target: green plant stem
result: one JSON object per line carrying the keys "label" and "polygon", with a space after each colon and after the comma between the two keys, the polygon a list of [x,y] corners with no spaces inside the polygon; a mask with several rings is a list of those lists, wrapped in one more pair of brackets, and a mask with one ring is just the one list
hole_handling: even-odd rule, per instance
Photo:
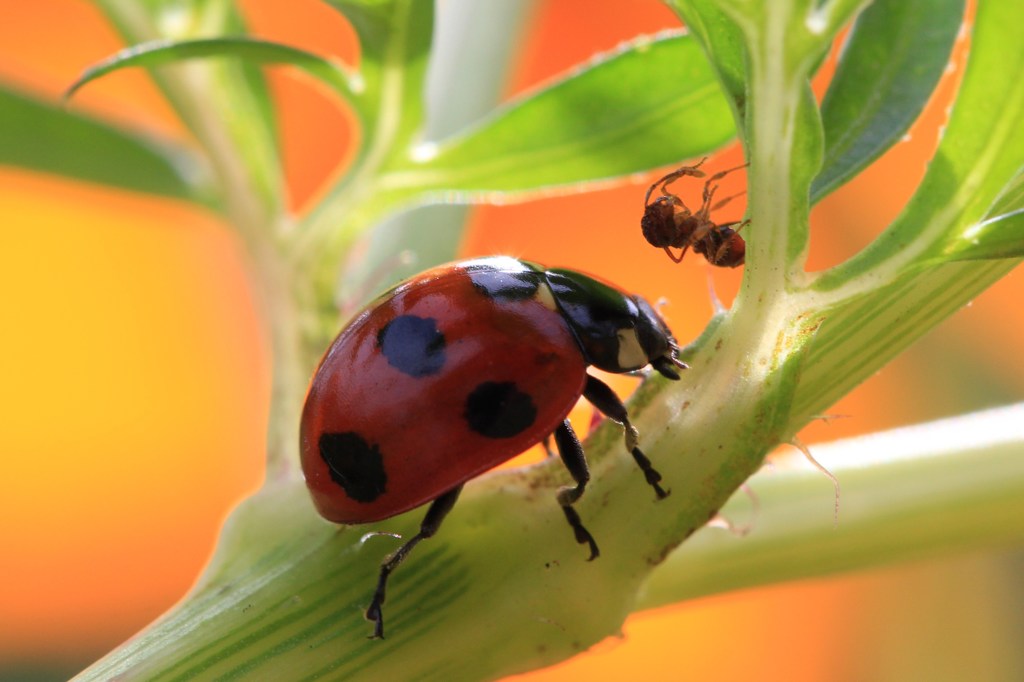
{"label": "green plant stem", "polygon": [[[556,566],[550,550],[566,530],[558,524],[536,526],[534,512],[553,501],[518,489],[516,483],[538,473],[507,472],[481,481],[468,503],[484,515],[455,514],[436,543],[402,571],[392,595],[395,635],[382,642],[365,640],[367,624],[357,615],[373,577],[377,559],[390,543],[384,537],[357,542],[360,530],[334,530],[309,510],[302,481],[281,479],[244,505],[235,516],[206,579],[180,608],[80,676],[81,680],[105,680],[119,674],[146,680],[212,678],[239,679],[320,674],[333,679],[483,679],[551,659],[532,650],[523,661],[498,651],[487,632],[499,634],[497,647],[521,651],[523,639],[559,646],[561,628],[577,634],[580,628],[568,613],[556,618],[544,604],[553,597],[549,583],[568,570],[591,597],[571,606],[578,613],[613,595],[594,591],[605,582],[582,558],[567,552]],[[735,589],[932,556],[957,550],[1001,546],[1024,539],[1024,404],[974,415],[810,448],[815,456],[841,478],[843,489],[838,527],[833,527],[833,488],[826,478],[803,462],[759,474],[750,484],[760,501],[760,510],[751,514],[748,498],[739,494],[722,512],[735,522],[748,517],[754,529],[743,539],[714,528],[703,529],[664,562],[643,586],[636,607],[646,608]],[[481,532],[499,507],[516,504],[527,535],[538,534],[522,550],[535,551],[534,561],[518,562],[499,549],[508,539]],[[508,630],[494,626],[513,604],[526,604],[527,620]],[[490,598],[451,613],[463,590]],[[441,634],[475,656],[454,656],[434,639]],[[476,551],[453,552],[453,544],[478,544]],[[515,543],[523,540],[521,529],[507,528]],[[516,589],[532,583],[533,591]]]}
{"label": "green plant stem", "polygon": [[[220,93],[237,93],[234,79],[226,75],[220,65],[205,62],[176,64],[153,72],[153,77],[205,151],[218,182],[226,216],[248,243],[259,237],[261,231],[266,236],[275,236],[275,231],[287,229],[288,222],[281,220],[283,206],[281,185],[273,142],[255,131],[252,120],[248,125],[230,110],[232,104],[219,97]],[[99,4],[131,45],[167,37],[156,23],[160,7],[148,8],[144,5],[123,0],[101,0]],[[224,27],[212,26],[208,30],[216,30]]]}
{"label": "green plant stem", "polygon": [[[273,372],[267,448],[269,477],[277,476],[296,457],[294,444],[298,441],[299,412],[310,372],[323,346],[309,341],[305,333],[312,325],[303,311],[313,309],[312,294],[305,273],[291,269],[281,256],[281,245],[293,229],[290,221],[283,211],[282,187],[275,161],[265,157],[274,151],[258,151],[269,143],[250,127],[237,128],[239,116],[227,116],[217,107],[228,106],[223,99],[209,93],[238,92],[230,75],[213,63],[193,63],[171,66],[153,74],[196,137],[212,167],[224,216],[243,241],[250,263],[249,282],[259,304],[267,348],[271,351]],[[163,38],[153,16],[141,5],[117,0],[103,0],[102,6],[130,43]]]}
{"label": "green plant stem", "polygon": [[755,510],[749,497],[739,492],[721,512],[735,524],[750,524],[750,533],[740,538],[720,528],[704,527],[659,566],[639,594],[637,608],[644,609],[732,590],[986,548],[1016,545],[1024,536],[1024,403],[954,418],[811,447],[813,457],[835,475],[842,485],[838,523],[832,523],[833,487],[827,479],[800,458],[780,468],[760,472],[747,483],[758,502]]}
{"label": "green plant stem", "polygon": [[[477,122],[496,108],[505,89],[510,62],[523,40],[524,29],[536,3],[529,0],[494,0],[484,5],[474,0],[449,0],[438,7],[434,47],[426,81],[424,135],[427,140],[439,140],[454,134]],[[429,267],[455,259],[471,207],[457,204],[440,204],[403,212],[376,226],[368,238],[368,249],[357,259],[349,258],[342,272],[343,309],[352,310],[360,308],[383,286],[406,278]],[[469,62],[474,68],[465,68]]]}
{"label": "green plant stem", "polygon": [[[389,639],[368,642],[362,617],[381,559],[395,544],[384,537],[360,538],[367,531],[415,533],[422,510],[360,528],[336,528],[316,516],[296,469],[283,469],[231,517],[214,561],[196,592],[167,617],[84,674],[82,679],[107,679],[116,675],[150,680],[227,679],[486,679],[558,661],[615,632],[636,605],[636,593],[681,542],[704,525],[762,463],[767,451],[788,439],[835,396],[871,375],[901,343],[876,332],[878,347],[863,335],[879,319],[910,336],[932,327],[1013,262],[975,263],[937,268],[924,279],[876,283],[840,300],[824,298],[802,273],[807,243],[808,190],[821,158],[821,132],[806,81],[820,53],[822,26],[807,26],[811,0],[723,4],[747,36],[750,96],[743,107],[745,144],[751,152],[750,217],[754,221],[743,287],[732,312],[719,317],[687,353],[692,367],[678,383],[656,377],[643,383],[628,406],[644,447],[673,494],[657,503],[624,448],[620,428],[606,421],[584,444],[591,462],[591,483],[576,507],[603,550],[598,562],[573,543],[554,496],[568,478],[556,461],[471,481],[443,529],[394,575],[386,608]],[[394,117],[370,134],[369,150],[346,181],[302,229],[308,237],[285,265],[269,262],[270,314],[288,336],[274,347],[288,371],[271,419],[293,420],[299,372],[318,340],[329,341],[333,319],[334,268],[358,225],[376,219],[401,197],[382,195],[376,175],[406,131]],[[384,109],[403,107],[405,89],[385,61],[379,102]],[[885,551],[866,552],[862,533],[839,537],[831,550],[842,555],[848,542],[861,561],[887,562]],[[801,537],[807,527],[792,518],[808,512],[804,506],[778,526],[769,518],[766,530]],[[779,559],[774,579],[803,575],[806,568]],[[871,511],[845,506],[847,517],[871,525]],[[935,285],[927,307],[911,294],[924,284]],[[852,12],[858,3],[838,0],[827,5],[831,12]],[[650,585],[647,593],[666,597],[685,588]],[[763,571],[752,561],[733,585]],[[893,509],[883,508],[874,525],[893,522]],[[715,591],[713,570],[698,589]],[[789,497],[770,495],[773,506],[784,508]],[[815,525],[832,522],[827,505]],[[270,249],[256,253],[273,261],[279,254]],[[818,23],[838,27],[835,13]],[[971,524],[989,523],[989,518],[967,516]],[[290,447],[282,430],[279,447]]]}

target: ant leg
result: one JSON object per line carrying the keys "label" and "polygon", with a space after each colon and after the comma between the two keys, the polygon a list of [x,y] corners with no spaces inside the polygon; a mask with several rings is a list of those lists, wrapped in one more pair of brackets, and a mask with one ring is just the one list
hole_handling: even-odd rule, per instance
{"label": "ant leg", "polygon": [[667,497],[668,493],[659,484],[663,477],[652,466],[650,461],[638,447],[639,435],[637,429],[629,421],[626,407],[610,387],[588,374],[583,394],[584,397],[609,418],[621,424],[624,428],[625,444],[643,473],[648,484],[651,485],[659,499]]}
{"label": "ant leg", "polygon": [[378,582],[372,601],[365,614],[366,619],[375,622],[374,632],[371,638],[384,639],[382,607],[385,600],[386,584],[389,576],[402,562],[413,548],[421,541],[434,535],[454,505],[462,488],[461,484],[438,497],[431,504],[421,524],[419,532],[411,538],[381,564]]}
{"label": "ant leg", "polygon": [[[711,186],[710,183],[706,183],[704,188],[703,195],[702,204],[700,208],[695,214],[701,218],[701,223],[706,223],[710,221],[711,202],[718,187],[718,185]],[[699,239],[699,237],[695,237],[695,239]]]}
{"label": "ant leg", "polygon": [[[734,171],[739,170],[748,166],[749,162],[742,165],[719,172],[709,176],[705,183],[703,194],[703,203],[702,210],[710,205],[711,199],[718,186],[717,182]],[[729,197],[718,204],[713,208],[708,208],[708,213],[722,206],[734,197]],[[738,194],[733,196],[740,196]]]}
{"label": "ant leg", "polygon": [[748,162],[738,166],[718,172],[712,175],[708,178],[708,183],[713,182],[721,179],[727,175],[738,170],[745,168],[749,166],[749,162]]}
{"label": "ant leg", "polygon": [[705,157],[692,166],[685,166],[678,169],[667,175],[659,181],[662,186],[663,193],[668,194],[668,186],[683,177],[688,176],[701,178],[706,175],[700,168],[709,158]]}
{"label": "ant leg", "polygon": [[703,177],[704,174],[695,167],[683,167],[661,178],[649,187],[645,195],[645,206],[650,205],[650,198],[656,188],[660,187],[659,196],[671,198],[674,203],[681,203],[679,197],[668,191],[668,185],[683,176],[690,175],[697,177]]}
{"label": "ant leg", "polygon": [[671,260],[676,263],[681,263],[689,247],[689,244],[687,244],[680,253],[678,257],[673,254],[668,246],[664,247],[664,250]]}
{"label": "ant leg", "polygon": [[650,186],[645,196],[645,206],[649,203],[650,197],[653,192],[657,187],[661,187],[660,194],[674,197],[667,189],[668,185],[685,176],[704,177],[704,172],[698,169],[707,160],[707,156],[692,166],[684,166],[679,168],[664,176]]}
{"label": "ant leg", "polygon": [[580,517],[572,504],[581,497],[590,478],[589,469],[582,446],[567,419],[555,429],[554,436],[557,447],[564,463],[576,483],[574,487],[567,486],[560,489],[557,495],[557,500],[562,509],[578,543],[589,545],[591,554],[587,561],[597,558],[600,553],[595,540],[583,525]]}
{"label": "ant leg", "polygon": [[[741,229],[750,224],[750,219],[737,221],[715,225],[704,236],[700,249],[696,249],[703,253],[711,264],[718,266],[736,267],[744,262],[745,242],[738,234]],[[732,252],[736,252],[732,259],[727,258]],[[734,230],[732,226],[738,226]]]}
{"label": "ant leg", "polygon": [[730,249],[730,245],[727,240],[717,247],[713,256],[708,256],[709,263],[716,265],[720,265],[724,264],[725,260],[729,253]]}
{"label": "ant leg", "polygon": [[720,228],[724,228],[728,227],[731,228],[735,225],[739,226],[732,229],[735,233],[739,233],[741,229],[751,223],[751,219],[746,219],[742,221],[736,221],[729,223],[725,223],[718,226]]}
{"label": "ant leg", "polygon": [[710,212],[716,211],[726,205],[731,201],[736,198],[745,194],[746,194],[746,191],[742,191],[735,194],[729,196],[719,201],[710,208]]}

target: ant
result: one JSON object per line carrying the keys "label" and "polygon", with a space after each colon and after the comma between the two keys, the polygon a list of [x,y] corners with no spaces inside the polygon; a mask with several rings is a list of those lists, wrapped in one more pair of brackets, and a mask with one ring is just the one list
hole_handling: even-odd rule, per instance
{"label": "ant", "polygon": [[[713,196],[718,187],[717,181],[734,171],[744,168],[747,164],[713,174],[705,182],[701,207],[692,213],[679,197],[669,192],[668,185],[685,176],[706,177],[700,166],[706,161],[706,157],[693,166],[684,166],[666,175],[650,186],[645,196],[645,212],[640,223],[644,236],[651,245],[663,249],[674,262],[681,262],[689,248],[702,255],[714,266],[735,268],[745,262],[745,240],[738,234],[740,229],[749,224],[749,220],[715,224],[709,215],[726,204],[738,195],[728,197],[712,205]],[[652,202],[650,198],[655,189],[660,187],[660,196]],[[677,258],[671,251],[670,247],[683,249]]]}

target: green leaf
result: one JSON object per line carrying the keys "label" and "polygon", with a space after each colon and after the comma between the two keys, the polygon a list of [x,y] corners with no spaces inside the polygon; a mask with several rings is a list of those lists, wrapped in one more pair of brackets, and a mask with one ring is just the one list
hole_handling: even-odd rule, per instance
{"label": "green leaf", "polygon": [[[497,108],[506,89],[510,65],[523,41],[531,16],[531,5],[520,0],[493,0],[485,5],[476,0],[447,0],[438,9],[425,92],[425,136],[436,139],[461,131]],[[341,276],[338,296],[343,310],[358,310],[382,290],[427,268],[456,259],[467,218],[473,209],[464,205],[445,204],[419,207],[399,214],[378,224],[366,238],[366,249],[360,248],[360,257],[347,263]]]}
{"label": "green leaf", "polygon": [[944,255],[944,259],[961,260],[1016,258],[1024,257],[1024,173],[1021,173],[1001,197],[987,218],[966,230],[962,239],[957,240]]}
{"label": "green leaf", "polygon": [[1024,97],[1024,43],[1016,38],[1020,17],[1019,5],[1013,0],[991,0],[978,5],[971,51],[964,79],[946,131],[926,174],[910,203],[889,229],[855,257],[820,276],[815,286],[822,291],[844,286],[852,293],[859,287],[858,277],[871,270],[870,281],[890,281],[903,273],[931,262],[949,260],[957,253],[983,253],[987,246],[979,240],[986,235],[998,235],[998,229],[978,233],[973,227],[987,217],[998,199],[1017,178],[1024,160]]}
{"label": "green leaf", "polygon": [[425,77],[433,35],[434,5],[433,0],[324,0],[350,20],[360,41],[360,79],[363,95],[362,123],[368,129],[367,136],[380,136],[371,143],[377,153],[394,151],[397,142],[407,140],[420,132],[423,124],[423,94]]}
{"label": "green leaf", "polygon": [[863,367],[880,367],[908,348],[911,344],[991,286],[1015,267],[1016,263],[1010,259],[945,264],[908,273],[875,290],[871,290],[828,311],[825,322],[809,344],[806,373],[794,399],[793,411],[799,421],[812,419],[870,376]]}
{"label": "green leaf", "polygon": [[969,240],[971,235],[976,235],[976,241],[972,243],[968,241],[961,242],[960,248],[947,254],[951,260],[1003,259],[1010,258],[1024,258],[1024,208],[1019,208],[1013,213],[1001,215],[996,218],[983,221],[967,233]]}
{"label": "green leaf", "polygon": [[312,275],[321,299],[321,310],[336,310],[335,293],[338,266],[357,236],[397,209],[405,198],[398,194],[378,191],[376,185],[383,166],[407,155],[414,141],[424,130],[424,94],[427,66],[433,37],[434,3],[426,0],[382,0],[378,1],[337,0],[330,3],[351,19],[362,41],[359,80],[362,88],[358,110],[363,128],[359,147],[348,173],[330,188],[326,196],[305,219],[293,247],[293,256]]}
{"label": "green leaf", "polygon": [[406,0],[324,0],[325,3],[340,12],[351,24],[359,40],[363,58],[367,57],[376,62],[382,61],[382,56],[393,39],[393,22],[395,14],[401,4],[405,4]]}
{"label": "green leaf", "polygon": [[198,183],[202,174],[197,160],[183,149],[124,131],[25,94],[0,88],[0,163],[146,193],[201,201],[205,188]]}
{"label": "green leaf", "polygon": [[680,18],[701,43],[708,57],[716,69],[720,80],[737,114],[737,118],[741,119],[745,116],[747,94],[746,89],[747,78],[745,61],[747,52],[746,42],[742,32],[714,0],[672,0],[668,3]]}
{"label": "green leaf", "polygon": [[439,143],[434,154],[420,161],[404,156],[397,159],[380,181],[382,188],[420,193],[428,200],[451,200],[453,192],[462,201],[487,200],[497,193],[513,194],[625,175],[704,154],[726,143],[735,134],[729,106],[695,40],[676,33],[655,38],[637,40],[616,52],[599,57],[590,66],[501,109],[470,131]]}
{"label": "green leaf", "polygon": [[[224,198],[223,203],[230,217],[248,230],[256,229],[255,222],[271,222],[284,211],[284,190],[275,114],[264,75],[258,63],[222,59],[153,71],[150,75],[180,119],[207,154],[214,177]],[[144,3],[127,3],[122,0],[92,0],[117,30],[126,44],[135,45],[162,39],[181,41],[245,34],[246,25],[235,3],[222,0],[148,0]]]}
{"label": "green leaf", "polygon": [[352,87],[348,76],[340,66],[312,53],[286,45],[247,37],[230,37],[179,41],[165,40],[152,41],[122,50],[85,71],[66,91],[65,96],[70,98],[82,87],[100,77],[123,68],[138,66],[152,67],[191,59],[217,57],[234,57],[257,63],[290,65],[300,69],[328,86],[334,93],[345,96],[352,96]]}
{"label": "green leaf", "polygon": [[[810,288],[821,306],[836,302],[811,345],[804,385],[797,394],[795,412],[809,417],[844,394],[865,377],[855,368],[886,361],[1016,266],[1014,260],[977,260],[1016,254],[1012,243],[1019,243],[1021,195],[1019,170],[1024,162],[1024,129],[1018,124],[1024,114],[1024,46],[1015,38],[1019,9],[1014,0],[992,0],[978,6],[972,50],[960,92],[944,136],[922,182],[907,208],[878,239],[849,261],[820,275]],[[993,222],[979,225],[988,216]]]}
{"label": "green leaf", "polygon": [[[254,125],[260,125],[264,128],[260,136],[275,155],[273,162],[268,159],[268,164],[275,164],[277,168],[268,168],[269,172],[277,171],[278,176],[276,180],[278,189],[283,182],[281,177],[280,158],[277,154],[280,143],[276,110],[265,75],[257,62],[252,62],[242,59],[236,65],[241,77],[232,81],[238,81],[231,94],[233,99],[242,106],[255,112],[250,118],[254,118]],[[220,35],[245,35],[249,30],[235,3],[226,3],[222,8],[224,30],[212,36],[188,36],[197,38],[204,37],[220,37]]]}
{"label": "green leaf", "polygon": [[875,0],[857,19],[842,53],[836,72],[822,103],[821,112],[825,135],[825,155],[822,169],[812,185],[811,199],[816,202],[859,172],[902,137],[921,112],[946,68],[964,13],[964,0]]}

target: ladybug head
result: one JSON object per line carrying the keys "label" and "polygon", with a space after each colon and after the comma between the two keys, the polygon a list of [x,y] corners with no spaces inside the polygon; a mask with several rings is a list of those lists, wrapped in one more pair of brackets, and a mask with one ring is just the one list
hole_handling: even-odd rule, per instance
{"label": "ladybug head", "polygon": [[632,296],[582,273],[561,269],[545,271],[545,276],[559,310],[571,329],[588,364],[600,369],[615,373],[631,372],[650,364],[663,375],[671,379],[680,379],[676,368],[686,368],[676,357],[678,347],[669,329],[646,300],[638,296]]}
{"label": "ladybug head", "polygon": [[677,381],[680,377],[677,369],[686,369],[687,365],[677,358],[678,346],[670,330],[662,319],[645,299],[639,296],[632,296],[631,299],[637,309],[635,330],[637,339],[650,364],[660,373],[667,378]]}

